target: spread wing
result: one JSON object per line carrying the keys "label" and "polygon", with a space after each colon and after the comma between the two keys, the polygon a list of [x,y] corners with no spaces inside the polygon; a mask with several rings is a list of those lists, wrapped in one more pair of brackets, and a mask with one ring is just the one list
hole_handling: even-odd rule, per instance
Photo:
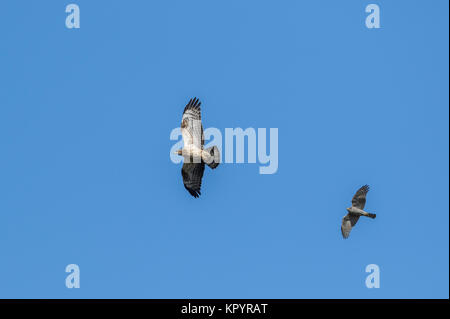
{"label": "spread wing", "polygon": [[352,214],[347,214],[342,220],[341,230],[342,234],[345,239],[349,237],[350,232],[352,228],[357,222],[359,218],[359,216]]}
{"label": "spread wing", "polygon": [[364,185],[356,192],[352,200],[352,206],[353,206],[360,209],[364,209],[366,201],[366,194],[367,194],[369,190],[369,186],[368,185]]}
{"label": "spread wing", "polygon": [[197,197],[201,194],[200,190],[201,188],[202,177],[204,172],[205,164],[203,163],[184,163],[182,167],[182,174],[183,182],[185,187],[192,196]]}
{"label": "spread wing", "polygon": [[200,107],[201,103],[198,98],[190,99],[190,100],[186,106],[185,106],[182,118],[181,130],[185,147],[186,147],[192,144],[200,149],[203,145],[204,141],[203,129],[201,121],[201,111]]}

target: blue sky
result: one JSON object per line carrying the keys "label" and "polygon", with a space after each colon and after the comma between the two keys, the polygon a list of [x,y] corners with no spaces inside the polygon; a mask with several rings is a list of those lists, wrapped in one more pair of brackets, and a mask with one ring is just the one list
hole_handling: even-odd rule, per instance
{"label": "blue sky", "polygon": [[[3,1],[0,6],[0,298],[449,298],[449,108],[449,82],[448,1],[196,1],[71,1],[81,7],[81,29],[65,28],[67,1]],[[180,166],[170,162],[170,131],[180,124],[182,111],[190,96],[202,99],[204,127],[279,128],[279,169],[275,175],[259,175],[258,164],[222,164],[216,171],[206,170],[200,199],[193,199],[182,186]],[[366,209],[377,214],[377,220],[361,219],[347,240],[341,239],[340,224],[355,191],[363,184],[370,184]],[[381,8],[381,30],[365,28],[365,6],[376,2]],[[81,289],[65,288],[65,266],[75,262],[81,269]],[[367,290],[365,266],[375,262],[381,270],[381,288]]]}

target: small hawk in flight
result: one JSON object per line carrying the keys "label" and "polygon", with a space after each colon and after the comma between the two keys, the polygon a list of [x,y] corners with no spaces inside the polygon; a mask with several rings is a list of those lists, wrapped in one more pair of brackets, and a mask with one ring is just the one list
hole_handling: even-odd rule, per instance
{"label": "small hawk in flight", "polygon": [[181,170],[184,186],[192,196],[196,198],[200,196],[201,183],[206,163],[211,169],[215,169],[220,164],[220,154],[217,146],[215,146],[204,149],[204,138],[203,129],[201,121],[201,111],[200,107],[201,103],[198,98],[190,99],[190,100],[184,109],[181,125],[181,129],[184,145],[182,149],[176,151],[175,153],[184,157],[184,163]]}
{"label": "small hawk in flight", "polygon": [[349,237],[350,232],[357,222],[360,216],[365,216],[374,219],[376,216],[376,214],[369,213],[363,210],[365,206],[366,200],[366,195],[369,190],[369,185],[364,185],[356,192],[352,200],[352,206],[347,209],[348,213],[342,220],[341,230],[342,234],[345,239]]}

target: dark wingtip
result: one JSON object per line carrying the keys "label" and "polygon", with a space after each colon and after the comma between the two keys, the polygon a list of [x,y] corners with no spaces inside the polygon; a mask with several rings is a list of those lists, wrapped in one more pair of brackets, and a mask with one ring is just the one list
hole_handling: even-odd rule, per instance
{"label": "dark wingtip", "polygon": [[189,109],[193,108],[200,109],[200,107],[201,103],[197,97],[193,97],[195,98],[191,98],[186,106],[185,105],[184,112]]}
{"label": "dark wingtip", "polygon": [[191,195],[195,198],[198,198],[201,194],[200,190],[196,191],[198,190],[187,189]]}
{"label": "dark wingtip", "polygon": [[368,193],[370,189],[370,186],[366,184],[362,186],[361,186],[359,190],[359,191],[363,191],[364,193]]}
{"label": "dark wingtip", "polygon": [[201,103],[197,97],[194,97],[193,103],[193,107],[195,108],[199,108]]}

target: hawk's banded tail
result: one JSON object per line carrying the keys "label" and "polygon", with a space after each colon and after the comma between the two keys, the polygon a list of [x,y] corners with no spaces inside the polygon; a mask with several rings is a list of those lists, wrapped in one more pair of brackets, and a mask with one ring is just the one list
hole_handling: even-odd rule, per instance
{"label": "hawk's banded tail", "polygon": [[203,150],[205,151],[203,152],[207,154],[202,154],[202,157],[205,163],[212,169],[214,169],[219,165],[220,161],[220,153],[218,148],[216,147],[218,146],[213,146]]}

